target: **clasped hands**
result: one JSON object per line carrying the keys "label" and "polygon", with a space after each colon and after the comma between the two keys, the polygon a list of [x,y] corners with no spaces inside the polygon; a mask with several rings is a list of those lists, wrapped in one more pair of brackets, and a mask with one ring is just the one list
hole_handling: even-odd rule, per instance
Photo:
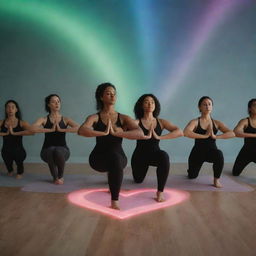
{"label": "clasped hands", "polygon": [[206,131],[207,138],[211,137],[212,139],[216,139],[216,135],[214,134],[213,127],[212,123],[211,122],[207,128],[207,133]]}
{"label": "clasped hands", "polygon": [[104,133],[104,135],[108,135],[110,134],[114,136],[117,136],[124,131],[121,127],[118,127],[112,124],[111,120],[109,119],[106,129]]}
{"label": "clasped hands", "polygon": [[56,121],[55,121],[51,129],[49,129],[53,132],[65,132],[65,129],[60,128],[59,123]]}
{"label": "clasped hands", "polygon": [[148,129],[148,133],[147,135],[143,135],[145,136],[141,139],[147,140],[152,138],[152,137],[158,140],[160,140],[160,136],[157,135],[154,129],[154,125],[152,122],[149,131]]}

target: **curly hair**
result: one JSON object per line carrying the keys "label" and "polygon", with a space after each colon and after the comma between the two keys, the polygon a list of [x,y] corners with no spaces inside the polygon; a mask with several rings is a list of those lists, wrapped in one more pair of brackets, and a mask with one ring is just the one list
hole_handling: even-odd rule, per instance
{"label": "curly hair", "polygon": [[96,109],[98,110],[102,110],[103,108],[103,103],[101,99],[103,95],[105,90],[108,87],[112,87],[116,92],[116,89],[114,85],[108,82],[104,83],[103,83],[99,85],[98,85],[95,93],[96,103]]}
{"label": "curly hair", "polygon": [[161,107],[159,101],[155,95],[151,94],[144,94],[139,98],[135,104],[134,109],[134,111],[136,119],[139,119],[143,117],[144,115],[143,105],[143,101],[144,101],[146,97],[152,97],[155,103],[155,111],[154,109],[153,115],[156,119],[160,113]]}

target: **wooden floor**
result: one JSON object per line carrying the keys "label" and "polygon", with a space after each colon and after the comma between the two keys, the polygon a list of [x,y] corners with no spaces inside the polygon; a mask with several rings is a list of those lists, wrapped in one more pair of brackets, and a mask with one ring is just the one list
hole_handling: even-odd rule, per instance
{"label": "wooden floor", "polygon": [[[256,191],[242,193],[220,192],[200,192],[190,191],[190,199],[178,205],[128,219],[120,221],[73,205],[68,202],[65,194],[24,192],[17,188],[0,187],[0,256],[7,256],[63,256],[107,255],[116,256],[128,255],[136,256],[143,255],[147,256],[154,255],[161,256],[168,255],[187,256],[214,255],[219,256],[256,255]],[[26,171],[47,172],[47,168],[43,165],[27,164]],[[184,172],[186,164],[175,164],[171,166],[174,173]],[[67,174],[71,168],[73,172],[81,172],[85,165],[67,165]],[[256,177],[256,165],[252,165],[244,175]],[[231,167],[226,167],[227,171]]]}

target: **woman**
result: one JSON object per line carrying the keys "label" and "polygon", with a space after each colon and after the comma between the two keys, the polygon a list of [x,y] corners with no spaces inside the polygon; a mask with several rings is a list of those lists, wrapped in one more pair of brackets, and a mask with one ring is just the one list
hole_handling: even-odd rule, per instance
{"label": "woman", "polygon": [[256,98],[252,99],[248,102],[248,111],[249,117],[248,117],[244,119],[240,120],[234,130],[236,136],[239,137],[244,138],[244,144],[237,157],[234,165],[233,168],[232,172],[234,176],[239,176],[245,167],[251,162],[252,162],[256,163]]}
{"label": "woman", "polygon": [[103,83],[97,87],[95,95],[98,113],[88,116],[84,123],[81,126],[78,131],[79,135],[87,137],[96,137],[96,145],[90,155],[89,160],[90,166],[97,171],[102,172],[108,172],[108,180],[111,196],[111,208],[119,210],[119,194],[123,178],[123,170],[127,163],[127,159],[122,148],[122,138],[135,139],[139,138],[143,136],[142,132],[135,122],[129,116],[118,113],[115,109],[116,97],[116,87],[110,83]]}
{"label": "woman", "polygon": [[[163,119],[159,119],[158,116],[160,112],[160,104],[157,98],[152,94],[143,94],[138,100],[135,105],[134,110],[135,115],[137,120],[136,121],[143,131],[145,136],[144,140],[137,140],[137,144],[134,152],[133,153],[131,163],[133,176],[135,183],[142,183],[147,173],[149,166],[155,166],[157,167],[156,171],[157,175],[158,186],[156,196],[156,201],[160,202],[164,201],[163,193],[167,178],[168,178],[170,164],[169,161],[169,157],[167,153],[159,148],[159,141],[165,139],[173,139],[178,137],[183,136],[182,130],[168,121]],[[161,134],[164,129],[170,132],[162,136]]]}
{"label": "woman", "polygon": [[[214,174],[213,185],[217,188],[221,188],[222,186],[219,180],[221,175],[224,163],[223,153],[217,148],[216,143],[216,139],[226,139],[234,137],[234,133],[225,125],[221,122],[217,120],[212,119],[211,114],[213,107],[213,102],[211,98],[207,96],[202,96],[198,103],[199,112],[201,112],[201,116],[197,118],[190,121],[184,130],[184,136],[195,139],[195,143],[190,154],[189,159],[188,178],[193,179],[197,177],[203,163],[208,162],[213,163],[213,170]],[[219,129],[223,134],[217,135]]]}
{"label": "woman", "polygon": [[17,168],[17,173],[16,178],[18,179],[22,178],[22,174],[24,173],[24,168],[23,163],[26,157],[26,152],[23,146],[22,139],[22,135],[31,135],[32,133],[28,130],[29,126],[28,122],[21,120],[21,112],[19,106],[17,102],[13,100],[8,100],[5,104],[5,119],[0,121],[0,136],[3,136],[3,146],[1,151],[3,160],[7,169],[9,176],[13,176],[14,171],[13,170],[13,161],[15,161]]}
{"label": "woman", "polygon": [[67,132],[71,132],[76,133],[78,129],[79,125],[69,118],[67,117],[63,117],[60,111],[61,105],[61,101],[60,97],[56,94],[51,94],[45,98],[45,110],[49,113],[46,117],[42,117],[37,120],[32,126],[31,130],[36,133],[45,133],[45,137],[43,146],[41,152],[41,156],[42,160],[48,164],[53,179],[54,185],[63,184],[64,182],[63,176],[65,163],[70,156],[70,152],[67,146],[65,136]]}

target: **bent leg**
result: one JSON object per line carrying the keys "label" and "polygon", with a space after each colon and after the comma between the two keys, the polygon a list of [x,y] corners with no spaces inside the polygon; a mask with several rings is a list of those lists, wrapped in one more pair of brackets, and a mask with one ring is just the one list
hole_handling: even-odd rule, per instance
{"label": "bent leg", "polygon": [[57,176],[59,180],[60,179],[63,178],[65,163],[69,157],[70,156],[70,152],[68,148],[64,147],[56,147],[53,153],[53,159],[56,166],[57,166],[58,172]]}
{"label": "bent leg", "polygon": [[117,152],[111,152],[103,154],[92,152],[89,158],[89,162],[92,168],[98,171],[103,172],[108,172],[108,181],[111,194],[111,199],[117,201],[119,197],[119,194],[123,178],[123,170],[125,167],[127,163],[127,159],[125,155],[121,153]]}
{"label": "bent leg", "polygon": [[213,164],[213,166],[214,178],[219,179],[221,175],[223,169],[224,163],[224,159],[222,151],[218,149],[213,149],[208,152],[208,153],[206,161],[208,162],[212,162]]}
{"label": "bent leg", "polygon": [[48,165],[52,176],[54,180],[57,180],[58,176],[57,166],[56,165],[54,161],[54,153],[55,147],[51,147],[43,149],[42,148],[41,154],[40,154],[43,161],[45,161]]}
{"label": "bent leg", "polygon": [[158,151],[153,154],[155,155],[150,156],[151,161],[150,162],[152,165],[157,167],[156,171],[157,175],[158,189],[158,191],[163,192],[165,186],[169,173],[170,165],[169,156],[165,151],[161,150]]}
{"label": "bent leg", "polygon": [[187,171],[188,173],[188,177],[189,179],[193,179],[197,178],[200,170],[202,166],[204,161],[205,161],[204,152],[195,147],[194,146],[189,156],[188,163],[189,167]]}
{"label": "bent leg", "polygon": [[148,156],[147,155],[147,159],[143,154],[138,152],[134,152],[132,156],[131,163],[133,179],[134,179],[134,182],[138,183],[142,183],[144,180],[148,170],[149,164],[147,160]]}
{"label": "bent leg", "polygon": [[14,153],[14,161],[16,162],[17,168],[17,173],[18,175],[22,175],[24,172],[24,167],[23,163],[26,157],[26,150],[25,152],[24,148],[17,148]]}
{"label": "bent leg", "polygon": [[10,175],[13,171],[13,156],[11,152],[4,150],[2,150],[1,153],[2,153],[2,157],[8,172]]}
{"label": "bent leg", "polygon": [[239,176],[247,165],[253,160],[251,159],[250,158],[250,154],[251,153],[247,152],[246,148],[243,147],[240,151],[235,161],[232,171],[233,176]]}

